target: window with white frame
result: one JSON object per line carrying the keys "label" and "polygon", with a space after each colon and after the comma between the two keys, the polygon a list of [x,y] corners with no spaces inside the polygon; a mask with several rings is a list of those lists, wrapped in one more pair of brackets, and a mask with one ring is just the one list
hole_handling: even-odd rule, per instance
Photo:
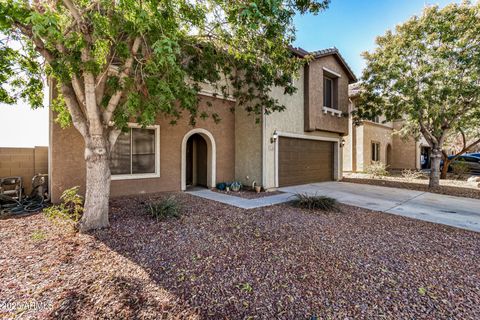
{"label": "window with white frame", "polygon": [[371,144],[372,152],[372,161],[380,161],[380,143],[376,142],[372,142]]}
{"label": "window with white frame", "polygon": [[159,172],[159,126],[143,128],[131,126],[126,132],[121,133],[116,142],[112,151],[110,165],[111,172],[113,178],[134,178],[158,176]]}

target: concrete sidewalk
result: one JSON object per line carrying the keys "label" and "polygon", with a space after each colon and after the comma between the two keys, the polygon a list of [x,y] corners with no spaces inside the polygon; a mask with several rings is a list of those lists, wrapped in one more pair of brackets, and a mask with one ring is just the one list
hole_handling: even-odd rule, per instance
{"label": "concrete sidewalk", "polygon": [[206,189],[201,189],[203,190],[187,191],[187,193],[207,199],[212,200],[226,204],[244,209],[252,209],[262,207],[269,206],[286,202],[291,201],[293,194],[285,192],[285,193],[268,196],[263,197],[255,199],[247,199],[239,197],[216,192]]}
{"label": "concrete sidewalk", "polygon": [[188,193],[245,209],[250,209],[277,204],[289,201],[295,193],[306,193],[312,195],[325,195],[336,199],[342,203],[359,207],[418,219],[452,226],[474,231],[480,232],[480,200],[449,196],[412,190],[341,182],[325,182],[312,184],[280,188],[285,193],[256,199],[245,199],[233,196],[222,194],[208,190],[194,191]]}

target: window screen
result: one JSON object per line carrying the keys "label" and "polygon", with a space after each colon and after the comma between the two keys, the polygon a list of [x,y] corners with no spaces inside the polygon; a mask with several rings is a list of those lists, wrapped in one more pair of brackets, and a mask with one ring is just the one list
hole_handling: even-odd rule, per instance
{"label": "window screen", "polygon": [[131,128],[128,132],[121,134],[118,138],[112,152],[110,167],[112,175],[127,174],[136,174],[155,173],[156,166],[155,164],[156,160],[155,156],[156,152],[155,148],[156,144],[155,139],[156,137],[154,129]]}
{"label": "window screen", "polygon": [[132,129],[132,173],[155,173],[155,130],[145,129]]}
{"label": "window screen", "polygon": [[324,106],[329,108],[333,108],[333,80],[325,77],[324,80]]}

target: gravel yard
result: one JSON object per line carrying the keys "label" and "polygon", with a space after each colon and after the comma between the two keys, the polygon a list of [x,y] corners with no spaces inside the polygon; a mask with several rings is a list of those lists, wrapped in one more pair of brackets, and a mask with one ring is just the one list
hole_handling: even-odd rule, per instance
{"label": "gravel yard", "polygon": [[358,173],[344,173],[343,182],[357,183],[362,184],[376,185],[380,186],[401,188],[441,194],[462,197],[480,199],[480,189],[477,185],[480,183],[476,182],[468,182],[464,180],[451,180],[453,179],[440,180],[440,186],[436,188],[428,188],[428,180],[427,176],[421,179],[406,179],[398,175],[392,175],[380,178],[371,178],[368,174]]}
{"label": "gravel yard", "polygon": [[[337,211],[328,213],[299,210],[286,204],[250,210],[242,210],[182,193],[176,195],[185,208],[183,218],[158,222],[143,214],[144,201],[167,196],[163,194],[111,200],[111,228],[86,235],[67,233],[59,225],[53,224],[41,215],[0,220],[0,318],[125,319],[129,318],[146,319],[247,319],[308,319],[315,315],[319,318],[399,318],[436,319],[443,318],[480,319],[480,234],[412,219],[341,205]],[[20,308],[18,303],[36,301],[40,308]]]}

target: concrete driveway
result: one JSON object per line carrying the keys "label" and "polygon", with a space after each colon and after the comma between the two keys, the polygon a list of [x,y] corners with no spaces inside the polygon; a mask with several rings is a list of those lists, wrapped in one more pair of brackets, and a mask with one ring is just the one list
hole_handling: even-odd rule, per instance
{"label": "concrete driveway", "polygon": [[418,191],[369,185],[340,182],[325,182],[312,184],[280,188],[280,190],[289,193],[305,193],[329,196],[336,199],[340,202],[346,204],[384,212],[418,219],[447,225],[474,231],[480,232],[480,200],[450,196]]}

